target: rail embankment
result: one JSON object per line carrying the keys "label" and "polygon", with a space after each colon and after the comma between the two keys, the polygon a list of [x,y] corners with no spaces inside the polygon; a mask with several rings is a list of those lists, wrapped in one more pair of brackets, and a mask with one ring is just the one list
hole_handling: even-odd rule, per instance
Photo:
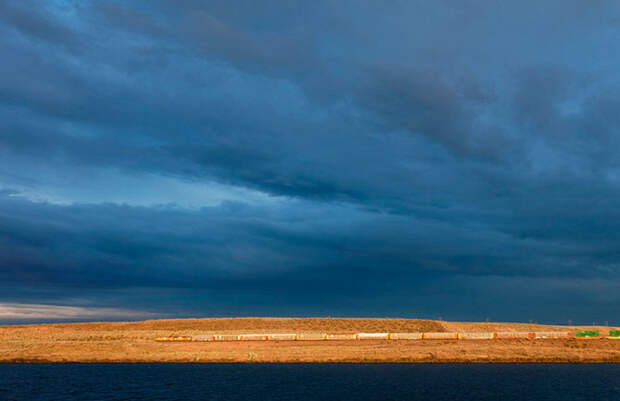
{"label": "rail embankment", "polygon": [[[484,340],[507,339],[569,339],[573,338],[580,339],[603,339],[596,331],[596,335],[582,335],[582,332],[573,333],[569,331],[546,331],[544,332],[474,332],[470,333],[446,332],[439,332],[389,333],[385,332],[377,333],[359,333],[345,334],[311,333],[286,334],[278,333],[228,334],[215,334],[188,336],[168,336],[154,338],[159,342],[180,342],[193,341],[200,342],[223,341],[305,341],[364,340]],[[611,336],[611,331],[609,338],[617,338]]]}
{"label": "rail embankment", "polygon": [[[188,319],[133,322],[0,326],[0,362],[318,362],[560,362],[620,362],[620,341],[607,338],[608,333],[620,328],[601,326],[560,326],[514,323],[468,323],[409,319],[267,318],[238,318],[234,319]],[[527,338],[515,333],[545,333],[562,332],[597,331],[604,338],[588,341],[571,338]],[[192,341],[199,336],[209,337],[214,335],[230,336],[231,341]],[[153,341],[154,337],[185,337],[184,341],[165,343]],[[420,333],[440,333],[448,338],[420,338]],[[273,341],[256,340],[264,334],[272,335]],[[485,338],[486,333],[498,333],[497,339]],[[291,335],[298,335],[298,340],[291,340]],[[333,336],[323,340],[325,334]],[[459,340],[453,337],[458,332]]]}

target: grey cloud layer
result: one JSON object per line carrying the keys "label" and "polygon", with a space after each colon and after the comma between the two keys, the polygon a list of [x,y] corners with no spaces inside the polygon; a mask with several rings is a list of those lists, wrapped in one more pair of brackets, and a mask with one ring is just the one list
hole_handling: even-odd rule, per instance
{"label": "grey cloud layer", "polygon": [[[619,273],[618,237],[620,88],[618,40],[620,7],[613,1],[580,2],[550,1],[542,8],[538,2],[396,2],[380,7],[371,2],[316,2],[294,6],[286,2],[177,2],[161,1],[51,2],[40,8],[32,2],[0,2],[0,114],[1,248],[0,277],[23,285],[154,286],[215,289],[248,288],[323,292],[326,296],[349,296],[359,288],[379,295],[411,288],[438,277],[590,278],[617,284]],[[102,171],[137,177],[147,174],[208,186],[211,182],[252,189],[277,197],[280,209],[231,203],[192,212],[168,207],[146,208],[100,204],[96,192],[83,204],[64,206],[29,202],[17,189],[26,187],[54,193],[55,186],[83,185]],[[304,212],[327,224],[320,228]],[[355,284],[343,285],[352,274]]]}

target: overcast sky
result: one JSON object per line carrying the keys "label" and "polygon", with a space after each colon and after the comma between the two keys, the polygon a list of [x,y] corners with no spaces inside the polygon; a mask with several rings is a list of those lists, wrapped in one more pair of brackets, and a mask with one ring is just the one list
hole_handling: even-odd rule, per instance
{"label": "overcast sky", "polygon": [[0,313],[2,322],[202,316],[387,316],[476,320],[620,324],[620,3],[614,0],[320,1],[36,0],[0,0]]}

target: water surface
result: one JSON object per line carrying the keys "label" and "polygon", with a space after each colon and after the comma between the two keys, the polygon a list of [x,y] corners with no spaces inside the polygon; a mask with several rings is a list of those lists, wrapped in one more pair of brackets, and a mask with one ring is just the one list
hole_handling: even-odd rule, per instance
{"label": "water surface", "polygon": [[0,400],[251,400],[425,400],[442,401],[471,400],[514,400],[561,401],[581,400],[620,401],[620,364],[573,365],[569,364],[4,364],[0,364]]}

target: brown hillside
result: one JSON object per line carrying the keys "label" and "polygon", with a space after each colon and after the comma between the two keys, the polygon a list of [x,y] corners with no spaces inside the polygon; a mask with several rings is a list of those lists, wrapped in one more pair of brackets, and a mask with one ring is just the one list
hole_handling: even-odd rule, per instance
{"label": "brown hillside", "polygon": [[0,362],[42,361],[59,362],[298,362],[564,362],[620,362],[620,340],[585,340],[565,339],[543,340],[437,340],[389,341],[385,340],[337,341],[279,341],[188,343],[156,343],[154,337],[177,335],[263,333],[302,333],[307,332],[346,333],[362,332],[525,331],[542,331],[596,329],[605,334],[611,327],[576,327],[502,323],[467,323],[404,319],[281,318],[228,318],[224,319],[196,319],[156,320],[140,322],[32,325],[0,327]]}

